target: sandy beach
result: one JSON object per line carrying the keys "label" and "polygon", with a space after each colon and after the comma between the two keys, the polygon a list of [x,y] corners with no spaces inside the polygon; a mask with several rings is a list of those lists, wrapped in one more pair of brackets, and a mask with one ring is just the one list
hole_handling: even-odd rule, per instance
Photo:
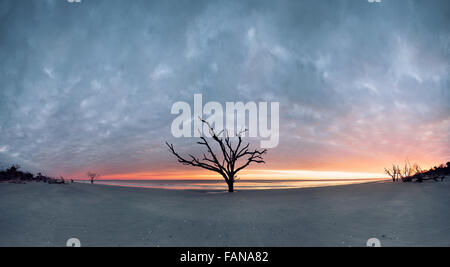
{"label": "sandy beach", "polygon": [[84,246],[345,246],[365,246],[368,239],[374,237],[380,239],[383,246],[450,246],[450,181],[445,182],[409,183],[377,183],[315,188],[256,191],[240,191],[231,194],[200,191],[185,191],[120,187],[84,184],[50,185],[42,183],[14,184],[0,183],[0,246],[64,246],[69,238],[78,238]]}

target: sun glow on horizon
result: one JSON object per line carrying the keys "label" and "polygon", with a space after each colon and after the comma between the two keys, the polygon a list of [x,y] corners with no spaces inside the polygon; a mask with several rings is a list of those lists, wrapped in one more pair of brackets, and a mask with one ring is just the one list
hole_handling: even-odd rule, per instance
{"label": "sun glow on horizon", "polygon": [[[256,180],[284,180],[307,179],[319,180],[324,179],[380,179],[389,178],[384,174],[377,173],[359,172],[327,171],[297,170],[247,170],[239,173],[238,172],[237,179]],[[122,174],[103,175],[101,180],[200,180],[221,179],[220,175],[212,172],[179,171],[170,171],[166,172],[142,172]]]}

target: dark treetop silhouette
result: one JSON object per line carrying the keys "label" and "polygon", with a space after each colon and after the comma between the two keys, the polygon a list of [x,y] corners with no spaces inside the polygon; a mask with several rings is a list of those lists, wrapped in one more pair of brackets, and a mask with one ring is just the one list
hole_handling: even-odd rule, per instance
{"label": "dark treetop silhouette", "polygon": [[[225,180],[228,186],[230,192],[234,192],[234,185],[238,172],[247,167],[253,162],[256,163],[265,163],[262,157],[267,151],[266,149],[260,151],[256,150],[252,151],[249,150],[249,142],[245,145],[242,144],[242,133],[246,132],[244,131],[237,134],[238,142],[234,148],[229,136],[226,131],[224,139],[219,137],[224,132],[216,133],[215,131],[207,121],[199,119],[208,126],[211,137],[219,146],[223,156],[220,158],[214,153],[212,148],[205,137],[200,137],[201,141],[197,142],[197,144],[205,146],[207,149],[207,154],[203,154],[203,159],[201,160],[197,157],[189,153],[190,160],[184,158],[176,152],[173,145],[166,142],[166,144],[170,150],[178,159],[178,161],[184,165],[188,165],[202,168],[219,173]],[[240,158],[246,158],[245,163],[238,167],[237,163]]]}
{"label": "dark treetop silhouette", "polygon": [[88,171],[87,175],[92,185],[93,183],[94,185],[94,181],[98,179],[100,176],[100,175],[95,173],[89,172]]}
{"label": "dark treetop silhouette", "polygon": [[26,172],[20,171],[20,165],[13,165],[9,168],[4,170],[0,168],[0,182],[18,183],[22,184],[26,182],[44,182],[50,184],[66,184],[65,180],[61,175],[59,179],[58,178],[54,178],[42,175],[40,172],[36,176],[30,172]]}

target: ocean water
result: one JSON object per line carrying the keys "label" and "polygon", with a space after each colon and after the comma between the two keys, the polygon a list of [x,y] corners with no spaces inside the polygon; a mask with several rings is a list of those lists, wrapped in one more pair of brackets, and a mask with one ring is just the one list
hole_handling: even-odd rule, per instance
{"label": "ocean water", "polygon": [[[381,179],[376,179],[319,179],[309,180],[308,179],[296,180],[240,180],[235,183],[235,190],[256,190],[279,189],[305,188],[312,187],[318,187],[342,185],[385,181],[388,179]],[[116,186],[148,188],[170,189],[177,190],[201,190],[222,191],[226,191],[228,187],[224,181],[218,179],[216,180],[101,180],[94,182],[97,184]]]}

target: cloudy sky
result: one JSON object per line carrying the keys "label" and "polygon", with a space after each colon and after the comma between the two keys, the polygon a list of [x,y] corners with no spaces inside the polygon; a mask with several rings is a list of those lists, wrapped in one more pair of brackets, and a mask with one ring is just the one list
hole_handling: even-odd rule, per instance
{"label": "cloudy sky", "polygon": [[169,112],[175,101],[192,102],[194,93],[202,93],[205,101],[280,101],[280,142],[278,148],[270,149],[264,169],[279,170],[351,171],[382,173],[384,166],[407,159],[418,162],[427,167],[450,160],[450,2],[446,0],[384,0],[380,3],[370,3],[366,0],[274,1],[200,1],[83,0],[79,3],[70,3],[64,0],[1,0],[0,9],[0,165],[18,163],[30,169],[76,177],[89,170],[108,175],[125,176],[130,173],[148,173],[162,178],[168,173],[189,171],[189,167],[179,166],[164,146],[165,139],[173,142],[182,152],[197,151],[192,138],[176,139],[171,136],[170,125],[175,116]]}

